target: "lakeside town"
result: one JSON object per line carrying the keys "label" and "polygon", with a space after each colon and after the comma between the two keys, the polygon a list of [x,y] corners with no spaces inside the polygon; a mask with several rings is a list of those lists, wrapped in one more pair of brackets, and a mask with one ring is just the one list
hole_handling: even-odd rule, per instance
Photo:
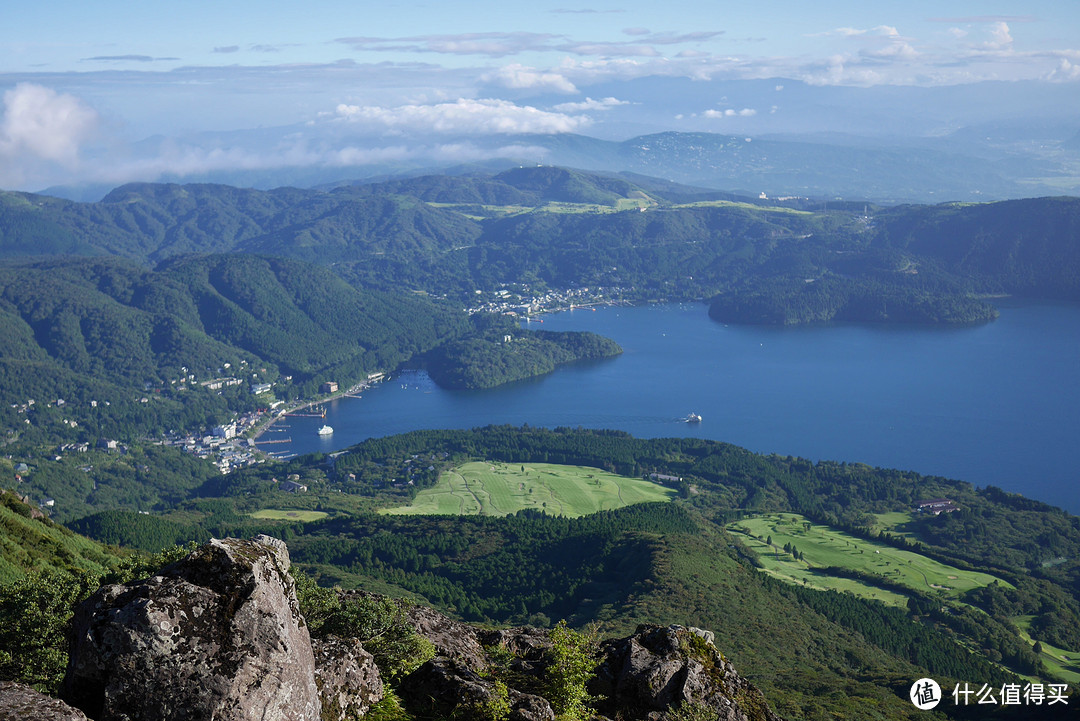
{"label": "lakeside town", "polygon": [[[291,443],[281,422],[291,416],[317,416],[325,414],[318,410],[321,404],[340,397],[354,397],[388,377],[388,372],[373,372],[362,381],[344,390],[334,381],[326,381],[320,387],[318,397],[294,401],[270,400],[266,409],[238,415],[232,422],[216,426],[202,434],[170,434],[162,442],[214,463],[222,473],[263,462],[269,458],[282,458],[288,455],[274,451],[274,445]],[[630,301],[623,299],[634,289],[619,287],[587,287],[548,291],[531,296],[528,285],[515,288],[503,287],[493,291],[474,291],[482,303],[464,309],[468,314],[489,313],[519,317],[528,322],[544,322],[536,316],[561,311],[607,305],[629,305]],[[218,390],[246,382],[235,376],[221,376],[198,384],[210,390]],[[273,393],[274,382],[252,382],[250,392],[255,396]],[[285,382],[291,381],[291,377],[284,377]]]}
{"label": "lakeside town", "polygon": [[[336,380],[321,383],[317,396],[287,401],[275,396],[275,390],[292,383],[292,376],[273,377],[265,368],[253,367],[245,359],[199,373],[183,366],[179,375],[156,386],[148,383],[134,401],[142,404],[153,403],[154,396],[163,392],[174,394],[197,392],[248,392],[266,404],[257,410],[235,414],[230,421],[200,431],[171,432],[149,442],[171,447],[211,463],[223,474],[270,460],[291,457],[291,452],[274,450],[279,446],[288,447],[292,441],[285,422],[290,417],[325,417],[322,404],[343,397],[357,397],[373,385],[387,379],[389,374],[384,371],[370,373],[364,380],[343,389]],[[503,286],[493,291],[476,291],[476,304],[462,310],[470,314],[487,313],[516,317],[527,323],[543,322],[541,315],[580,308],[632,304],[625,296],[633,296],[633,288],[597,286],[535,292],[527,285]],[[66,456],[78,456],[91,450],[128,454],[128,444],[112,438],[102,438],[94,441],[60,443],[46,458],[58,462]],[[11,408],[28,423],[36,409],[45,408],[63,413],[79,403],[59,398],[46,401],[28,400]],[[21,461],[15,467],[15,481],[20,483],[32,468]],[[36,504],[47,514],[54,510],[55,500],[41,497]],[[73,418],[65,418],[61,415],[58,422],[73,429],[80,424]],[[111,402],[90,400],[90,407],[109,406]],[[86,462],[84,472],[92,472],[94,466]]]}
{"label": "lakeside town", "polygon": [[[327,381],[321,384],[318,398],[287,402],[279,400],[272,401],[267,409],[240,414],[230,423],[216,426],[203,435],[187,434],[176,434],[166,437],[162,444],[173,446],[198,457],[213,462],[222,473],[263,462],[268,458],[279,458],[285,455],[271,449],[274,444],[291,442],[289,438],[271,438],[260,440],[265,434],[284,431],[279,422],[290,417],[308,417],[325,416],[320,404],[342,397],[355,397],[375,384],[382,382],[388,375],[384,372],[372,372],[366,379],[342,391],[337,381]],[[251,393],[258,395],[272,392],[273,384],[252,385]]]}
{"label": "lakeside town", "polygon": [[532,294],[529,285],[515,286],[505,285],[494,291],[475,290],[476,304],[463,308],[468,314],[487,313],[515,316],[530,321],[536,316],[578,308],[609,305],[630,305],[631,301],[626,298],[633,295],[634,288],[616,286],[608,287],[598,286],[546,291],[538,294]]}

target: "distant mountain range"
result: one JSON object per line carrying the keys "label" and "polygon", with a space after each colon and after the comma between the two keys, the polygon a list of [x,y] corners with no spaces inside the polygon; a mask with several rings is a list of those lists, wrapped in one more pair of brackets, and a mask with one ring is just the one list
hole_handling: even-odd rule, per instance
{"label": "distant mountain range", "polygon": [[[516,166],[553,165],[584,169],[588,172],[628,172],[743,194],[861,200],[882,203],[998,200],[1077,191],[1075,165],[1080,159],[1080,150],[1066,138],[1023,141],[1005,126],[966,128],[946,135],[918,138],[853,136],[835,132],[794,135],[758,135],[670,132],[639,135],[619,142],[576,134],[457,137],[445,139],[485,159],[464,167],[418,153],[409,160],[347,167],[337,166],[280,167],[258,170],[231,170],[162,178],[190,183],[204,182],[269,189],[282,186],[315,187],[344,182],[350,178],[410,178],[420,175],[496,172]],[[93,185],[49,188],[44,193],[79,200],[99,200],[110,188]],[[245,142],[244,138],[210,136],[190,138],[189,142],[219,148],[221,143]],[[387,142],[379,138],[348,138],[363,146]]]}
{"label": "distant mountain range", "polygon": [[514,283],[563,288],[586,285],[619,286],[647,296],[707,297],[769,280],[821,278],[823,272],[898,281],[928,292],[1014,293],[1062,298],[1080,297],[1079,200],[1068,198],[1028,199],[985,204],[875,206],[870,204],[747,197],[630,174],[602,175],[546,166],[512,169],[496,174],[426,176],[341,185],[324,190],[281,189],[262,191],[215,185],[132,184],[115,189],[98,203],[79,203],[24,193],[0,194],[0,256],[115,255],[146,264],[189,253],[255,253],[330,264],[351,283],[387,290],[417,290],[456,298]]}

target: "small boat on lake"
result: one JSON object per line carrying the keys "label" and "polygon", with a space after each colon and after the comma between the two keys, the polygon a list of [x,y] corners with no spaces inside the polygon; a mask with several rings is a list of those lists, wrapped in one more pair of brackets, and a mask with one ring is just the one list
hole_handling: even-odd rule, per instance
{"label": "small boat on lake", "polygon": [[702,418],[698,413],[692,412],[685,418],[685,422],[691,424],[698,424],[702,422]]}
{"label": "small boat on lake", "polygon": [[317,433],[321,436],[327,436],[333,434],[334,431],[332,427],[328,425],[324,425],[318,429]]}

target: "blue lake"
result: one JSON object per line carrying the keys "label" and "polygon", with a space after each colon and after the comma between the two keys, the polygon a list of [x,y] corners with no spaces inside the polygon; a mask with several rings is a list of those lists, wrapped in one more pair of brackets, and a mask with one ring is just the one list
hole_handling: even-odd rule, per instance
{"label": "blue lake", "polygon": [[[755,451],[866,463],[967,480],[979,486],[994,485],[1080,513],[1080,475],[1073,451],[1080,450],[1080,307],[1054,304],[1004,304],[998,321],[974,327],[944,328],[833,325],[787,329],[721,325],[709,319],[704,305],[682,304],[580,310],[545,316],[544,330],[590,330],[615,339],[625,350],[618,358],[563,367],[550,375],[485,391],[440,390],[423,372],[407,372],[365,392],[362,399],[343,398],[327,404],[327,418],[288,418],[285,433],[293,442],[273,448],[298,453],[340,450],[364,439],[424,428],[464,428],[492,424],[618,428],[641,437],[694,436],[730,442]],[[315,430],[325,422],[336,430],[331,437],[319,437]],[[682,422],[691,411],[704,417],[700,426]]]}

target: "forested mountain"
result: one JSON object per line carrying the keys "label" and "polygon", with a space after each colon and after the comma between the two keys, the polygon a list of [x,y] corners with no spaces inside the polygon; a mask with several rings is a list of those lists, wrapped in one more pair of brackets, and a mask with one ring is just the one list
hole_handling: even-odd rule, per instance
{"label": "forested mountain", "polygon": [[[430,203],[536,207],[549,202],[588,203],[615,206],[620,199],[636,196],[646,198],[655,179],[643,178],[638,182],[615,176],[600,175],[551,166],[537,166],[511,169],[489,177],[476,175],[464,176],[431,175],[390,181],[348,183],[352,193],[365,196],[380,196],[388,194],[408,195]],[[666,191],[662,197],[671,200],[670,196]]]}
{"label": "forested mountain", "polygon": [[[133,427],[188,426],[195,420],[189,414],[208,416],[225,411],[227,402],[251,407],[250,382],[270,382],[292,375],[293,393],[309,393],[325,378],[362,378],[364,373],[390,369],[468,328],[463,316],[416,297],[395,297],[351,287],[326,269],[293,260],[247,255],[216,255],[172,259],[152,271],[116,257],[72,258],[7,263],[0,267],[0,323],[7,341],[0,362],[2,411],[6,416],[33,399],[35,417],[60,412],[83,423],[118,415],[138,420]],[[221,376],[240,376],[244,383],[225,397],[208,392],[199,393],[200,402],[188,403],[201,390],[189,375],[201,382]],[[106,413],[105,402],[119,404]]]}
{"label": "forested mountain", "polygon": [[791,323],[837,319],[963,322],[992,318],[993,310],[973,296],[1000,293],[1071,299],[1080,297],[1080,254],[1076,242],[1080,199],[1048,198],[991,203],[881,208],[858,204],[815,205],[805,200],[734,202],[729,195],[633,176],[631,180],[548,167],[529,167],[489,176],[432,176],[337,187],[327,191],[288,189],[258,191],[208,185],[131,185],[116,189],[100,203],[82,204],[26,194],[7,193],[0,197],[0,255],[109,254],[149,263],[191,252],[251,253],[296,258],[329,265],[353,285],[394,291],[415,290],[463,300],[475,292],[517,283],[533,290],[603,285],[628,298],[717,298],[714,316],[736,322]]}
{"label": "forested mountain", "polygon": [[884,210],[875,215],[877,245],[918,258],[925,258],[956,274],[970,277],[983,287],[999,286],[1001,291],[1014,294],[1077,299],[1080,295],[1080,199],[1056,197],[1007,201],[983,204],[949,204],[937,206],[902,206]]}
{"label": "forested mountain", "polygon": [[445,297],[457,305],[529,312],[535,298],[550,290],[587,289],[597,298],[632,300],[710,298],[712,317],[727,322],[786,324],[840,320],[883,322],[959,323],[989,320],[997,313],[982,297],[992,293],[1080,300],[1080,199],[1048,198],[996,203],[876,208],[852,203],[816,207],[806,199],[737,201],[723,194],[637,176],[614,177],[550,167],[521,167],[495,175],[418,177],[318,190],[281,189],[264,192],[223,186],[135,184],[118,188],[99,203],[77,203],[23,193],[0,193],[0,327],[8,341],[0,360],[0,408],[8,433],[31,440],[46,426],[66,437],[124,427],[131,431],[203,425],[258,404],[243,386],[181,399],[178,381],[189,375],[205,381],[229,364],[244,369],[245,382],[293,378],[281,397],[310,395],[321,379],[357,379],[426,354],[435,375],[449,385],[480,387],[551,369],[552,363],[616,350],[567,351],[536,337],[511,347],[483,340],[462,314],[435,306],[421,295]]}

